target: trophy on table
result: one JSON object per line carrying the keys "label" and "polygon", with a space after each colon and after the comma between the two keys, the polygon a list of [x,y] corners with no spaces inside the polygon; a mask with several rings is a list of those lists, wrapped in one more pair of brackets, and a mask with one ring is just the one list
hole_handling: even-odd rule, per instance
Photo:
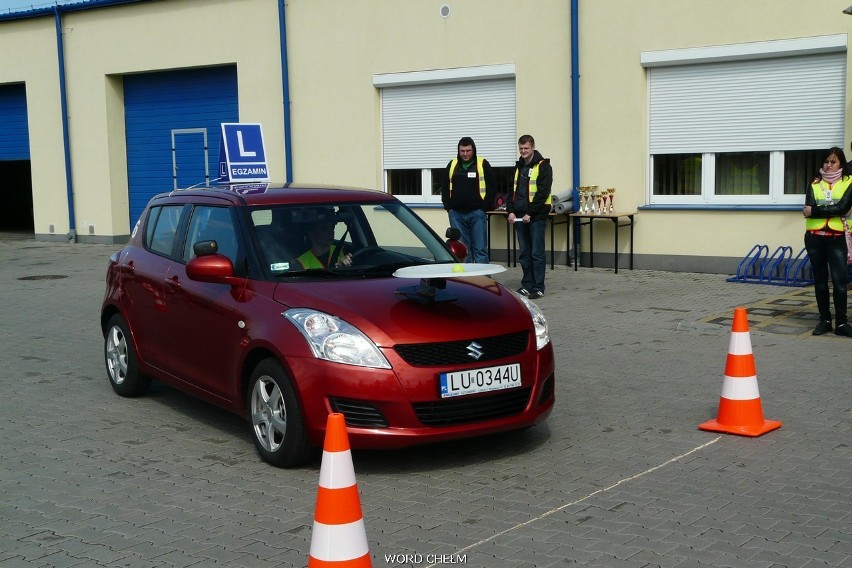
{"label": "trophy on table", "polygon": [[614,207],[613,202],[614,198],[615,188],[608,188],[607,192],[609,197],[609,201],[608,210],[609,214],[613,214],[614,212]]}

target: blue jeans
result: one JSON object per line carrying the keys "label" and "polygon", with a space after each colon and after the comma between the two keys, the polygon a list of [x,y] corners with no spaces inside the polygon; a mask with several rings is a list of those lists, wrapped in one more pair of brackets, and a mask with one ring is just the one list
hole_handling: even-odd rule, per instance
{"label": "blue jeans", "polygon": [[835,325],[840,325],[847,322],[847,268],[846,261],[847,249],[845,240],[842,236],[838,237],[819,236],[806,232],[804,240],[813,271],[814,281],[814,290],[821,320],[831,321],[831,314],[828,281],[831,276],[833,292],[833,300],[835,311]]}
{"label": "blue jeans", "polygon": [[544,284],[546,265],[545,242],[546,218],[528,223],[519,222],[515,223],[515,228],[519,246],[519,256],[518,260],[522,269],[522,286],[530,291],[545,291],[545,284]]}
{"label": "blue jeans", "polygon": [[449,210],[449,218],[450,226],[460,231],[460,240],[468,249],[467,262],[478,263],[488,263],[489,259],[487,239],[487,214],[481,210],[476,210],[468,212],[462,212],[455,210]]}

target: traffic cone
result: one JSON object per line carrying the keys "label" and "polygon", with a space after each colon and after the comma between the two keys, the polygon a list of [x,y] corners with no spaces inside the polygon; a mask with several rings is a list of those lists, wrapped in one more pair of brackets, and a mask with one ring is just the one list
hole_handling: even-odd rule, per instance
{"label": "traffic cone", "polygon": [[347,433],[343,413],[331,413],[328,418],[323,451],[308,568],[371,568],[371,562]]}
{"label": "traffic cone", "polygon": [[735,311],[722,389],[717,418],[700,424],[697,428],[704,430],[755,437],[781,427],[782,422],[773,420],[764,420],[757,381],[755,364],[751,346],[746,309],[738,306]]}

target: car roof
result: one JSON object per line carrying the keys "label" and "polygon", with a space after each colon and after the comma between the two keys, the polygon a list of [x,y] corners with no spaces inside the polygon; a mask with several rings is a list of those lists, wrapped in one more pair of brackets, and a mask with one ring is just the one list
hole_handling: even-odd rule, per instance
{"label": "car roof", "polygon": [[185,199],[217,197],[228,201],[237,206],[264,206],[277,205],[339,203],[350,202],[392,202],[396,200],[386,192],[376,190],[352,187],[317,184],[294,183],[280,184],[252,183],[254,184],[235,184],[176,190],[155,196],[151,201],[176,198],[181,202]]}

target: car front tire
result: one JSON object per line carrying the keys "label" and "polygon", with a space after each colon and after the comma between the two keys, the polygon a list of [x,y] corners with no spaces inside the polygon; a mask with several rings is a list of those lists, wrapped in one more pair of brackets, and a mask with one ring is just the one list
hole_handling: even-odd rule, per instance
{"label": "car front tire", "polygon": [[252,372],[247,397],[247,405],[248,415],[251,422],[252,437],[259,453],[265,461],[275,466],[284,468],[297,466],[311,459],[315,450],[308,441],[303,417],[293,385],[278,361],[270,358],[260,362]]}
{"label": "car front tire", "polygon": [[140,396],[147,391],[152,380],[139,372],[134,345],[126,323],[120,315],[116,314],[108,322],[105,337],[105,361],[107,373],[113,390],[121,396],[130,397]]}

